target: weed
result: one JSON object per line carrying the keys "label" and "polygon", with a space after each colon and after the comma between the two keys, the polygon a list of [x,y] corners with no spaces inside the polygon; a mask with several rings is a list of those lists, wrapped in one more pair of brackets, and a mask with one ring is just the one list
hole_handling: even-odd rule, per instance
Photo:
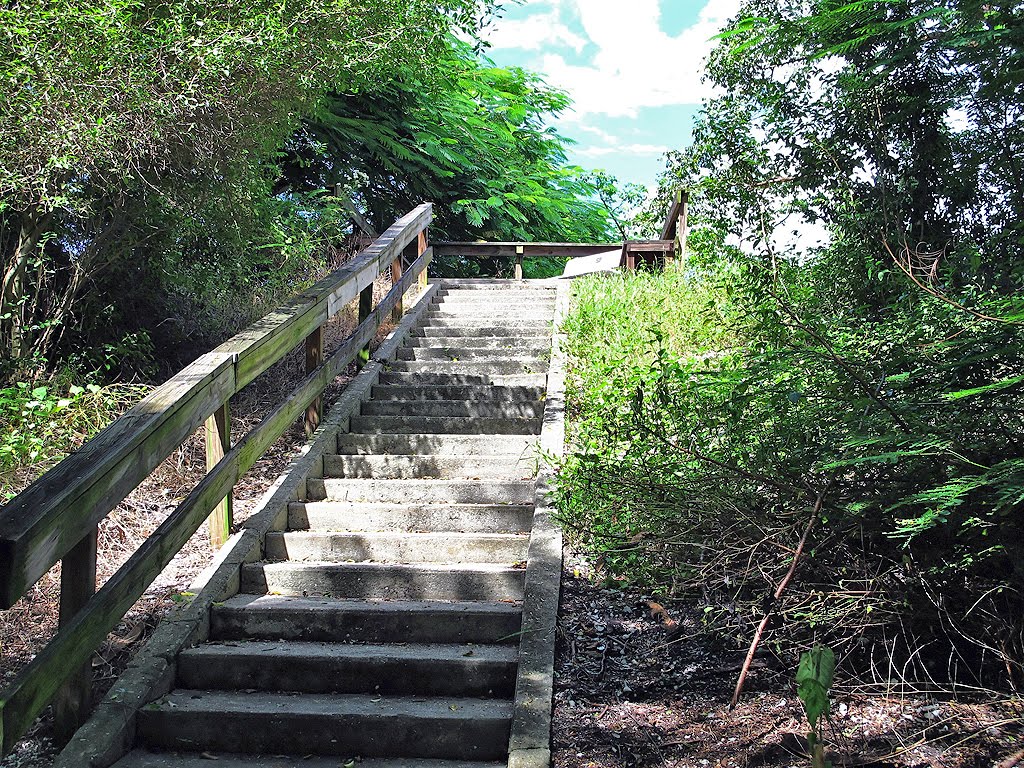
{"label": "weed", "polygon": [[0,422],[6,426],[0,438],[0,498],[8,499],[14,496],[29,475],[37,475],[79,447],[140,398],[148,389],[142,385],[116,384],[103,386],[93,383],[79,384],[61,384],[59,379],[47,384],[32,384],[21,381],[0,390]]}

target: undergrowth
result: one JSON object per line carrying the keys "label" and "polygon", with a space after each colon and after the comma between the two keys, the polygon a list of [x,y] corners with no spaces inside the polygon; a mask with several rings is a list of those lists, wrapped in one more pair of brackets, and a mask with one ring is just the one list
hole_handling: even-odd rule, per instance
{"label": "undergrowth", "polygon": [[[834,297],[826,271],[790,265],[775,273],[739,256],[713,265],[655,275],[594,276],[576,281],[572,309],[565,326],[570,363],[568,415],[571,447],[558,475],[562,522],[576,546],[591,553],[606,581],[644,587],[663,597],[688,596],[701,602],[707,626],[729,647],[745,648],[766,611],[774,616],[763,644],[788,666],[817,641],[835,647],[844,665],[866,682],[936,687],[1013,688],[1021,682],[1022,540],[1018,517],[1024,505],[1024,422],[1016,405],[1024,380],[1024,333],[1018,326],[982,321],[930,297],[909,293],[873,316]],[[772,596],[798,552],[797,575],[777,602]]]}
{"label": "undergrowth", "polygon": [[16,382],[0,389],[0,423],[4,428],[0,440],[0,502],[10,499],[29,481],[81,446],[111,421],[133,405],[144,395],[148,387],[136,384],[109,384],[104,386],[91,382],[84,382],[84,386],[65,376],[55,376],[47,383]]}

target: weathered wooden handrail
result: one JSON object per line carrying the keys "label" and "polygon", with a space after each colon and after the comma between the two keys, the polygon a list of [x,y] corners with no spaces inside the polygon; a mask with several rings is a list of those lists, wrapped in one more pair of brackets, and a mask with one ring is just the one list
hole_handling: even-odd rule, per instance
{"label": "weathered wooden handrail", "polygon": [[620,265],[630,271],[635,270],[638,256],[645,261],[659,260],[666,265],[674,258],[683,258],[686,250],[688,191],[680,189],[674,196],[661,232],[661,238],[657,240],[629,240],[619,243],[500,242],[471,241],[459,242],[438,242],[433,245],[437,257],[488,258],[514,258],[514,277],[520,280],[523,276],[523,260],[527,257],[560,257],[569,258],[597,255],[621,248]]}
{"label": "weathered wooden handrail", "polygon": [[[61,627],[56,636],[0,695],[0,754],[6,754],[64,683],[86,665],[94,651],[213,510],[229,496],[237,480],[296,419],[306,413],[307,427],[326,386],[366,349],[386,316],[401,306],[402,297],[414,281],[423,279],[432,256],[425,234],[433,213],[426,203],[400,219],[353,260],[257,323],[192,363],[0,510],[0,606],[9,607],[56,562],[91,540],[94,554],[96,525],[164,459],[208,419],[218,430],[217,411],[224,413],[220,455],[208,451],[209,473],[101,589],[82,605],[64,604],[62,583]],[[227,432],[227,404],[231,396],[305,340],[307,345],[307,376],[279,407],[231,447]],[[360,322],[354,333],[324,361],[310,367],[310,339],[319,336],[322,359],[322,326],[356,296],[360,296]],[[399,277],[386,297],[372,309],[372,283],[386,266]],[[230,520],[218,520],[217,527],[230,526]],[[412,261],[403,267],[403,254]]]}
{"label": "weathered wooden handrail", "polygon": [[466,258],[514,258],[514,277],[518,280],[523,279],[523,260],[527,257],[559,257],[570,258],[605,253],[620,247],[618,243],[562,243],[540,242],[438,242],[433,245],[435,256],[456,256]]}

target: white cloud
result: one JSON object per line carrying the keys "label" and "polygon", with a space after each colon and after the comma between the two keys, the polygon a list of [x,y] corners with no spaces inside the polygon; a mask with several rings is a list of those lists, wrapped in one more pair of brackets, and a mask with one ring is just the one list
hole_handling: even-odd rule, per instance
{"label": "white cloud", "polygon": [[[566,90],[574,100],[577,119],[592,114],[635,117],[639,108],[698,103],[712,91],[701,82],[704,60],[714,44],[711,39],[739,9],[739,0],[708,0],[701,10],[696,23],[675,36],[667,35],[660,27],[659,0],[632,0],[626,5],[620,0],[559,0],[554,3],[527,3],[547,9],[521,22],[500,22],[491,38],[496,47],[511,47],[540,51],[549,40],[578,38],[563,21],[562,11],[570,12],[579,22],[588,41],[598,48],[590,63],[585,65],[569,63],[561,53],[546,53],[541,59],[538,67],[550,84]],[[539,43],[527,35],[527,22],[539,21],[533,33]],[[566,44],[579,52],[583,49],[574,42]],[[506,33],[501,27],[511,28],[515,34]]]}
{"label": "white cloud", "polygon": [[597,146],[578,149],[574,152],[580,156],[591,157],[596,157],[610,155],[614,154],[619,155],[659,155],[669,151],[668,147],[662,145],[642,144],[635,144],[630,144],[610,146]]}
{"label": "white cloud", "polygon": [[612,134],[596,126],[581,124],[575,126],[576,130],[594,135],[607,144],[618,141],[618,138]]}
{"label": "white cloud", "polygon": [[571,31],[560,19],[556,9],[519,20],[498,21],[488,38],[494,48],[518,48],[526,50],[540,50],[546,46],[557,45],[572,48],[579,54],[587,43],[585,39]]}

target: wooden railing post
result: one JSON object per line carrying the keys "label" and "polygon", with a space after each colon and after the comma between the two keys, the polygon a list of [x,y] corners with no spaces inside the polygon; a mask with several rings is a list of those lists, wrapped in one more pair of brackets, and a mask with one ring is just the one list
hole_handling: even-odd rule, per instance
{"label": "wooden railing post", "polygon": [[[400,256],[392,262],[390,270],[392,286],[397,285],[401,279],[403,271],[402,256]],[[404,310],[403,302],[400,298],[398,302],[392,310],[391,318],[394,323],[400,323]],[[403,255],[410,250],[407,246]],[[409,261],[413,261],[416,257],[415,256]]]}
{"label": "wooden railing post", "polygon": [[[309,374],[318,368],[323,363],[324,335],[324,327],[322,324],[305,339],[305,373]],[[322,417],[323,398],[319,395],[307,408],[305,413],[304,428],[307,437],[312,436],[320,424]]]}
{"label": "wooden railing post", "polygon": [[[205,439],[207,472],[211,471],[230,449],[230,400],[219,407],[207,420],[205,425],[206,441]],[[208,525],[211,548],[217,550],[225,543],[230,535],[233,515],[232,510],[232,493],[229,492],[212,511],[208,519]]]}
{"label": "wooden railing post", "polygon": [[[95,592],[97,561],[97,529],[94,530],[70,550],[61,561],[61,580],[59,618],[59,628],[65,627],[85,605]],[[92,668],[91,661],[72,673],[54,700],[55,737],[62,744],[69,742],[77,728],[83,724],[91,709]]]}
{"label": "wooden railing post", "polygon": [[521,281],[523,278],[523,268],[524,246],[520,245],[516,247],[516,251],[514,271],[514,279]]}
{"label": "wooden railing post", "polygon": [[[358,316],[357,325],[360,324],[368,318],[372,312],[373,308],[373,285],[372,283],[361,291],[359,295]],[[360,369],[370,360],[370,350],[371,342],[367,342],[366,346],[361,349],[357,357],[357,364]]]}
{"label": "wooden railing post", "polygon": [[[416,259],[428,249],[428,229],[425,228],[419,232],[417,239],[417,250]],[[426,288],[428,279],[428,274],[426,266],[418,276],[417,282],[421,290]]]}
{"label": "wooden railing post", "polygon": [[680,196],[680,210],[676,230],[677,246],[676,251],[681,263],[685,260],[686,256],[688,227],[688,190],[683,190]]}
{"label": "wooden railing post", "polygon": [[[421,231],[413,241],[404,248],[400,258],[392,266],[392,285],[396,284],[401,278],[403,261],[409,264],[413,264],[425,249],[425,231]],[[396,323],[400,321],[403,311],[403,304],[400,299],[392,313],[392,320]],[[417,277],[417,282],[421,287],[426,285],[426,268]],[[398,272],[395,271],[395,264],[398,264]]]}

